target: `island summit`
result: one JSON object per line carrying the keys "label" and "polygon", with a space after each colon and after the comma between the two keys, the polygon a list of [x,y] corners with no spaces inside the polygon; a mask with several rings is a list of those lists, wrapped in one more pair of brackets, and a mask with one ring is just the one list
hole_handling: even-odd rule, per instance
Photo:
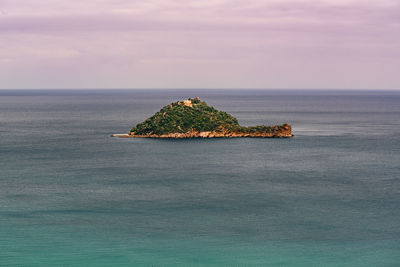
{"label": "island summit", "polygon": [[276,138],[287,138],[292,137],[291,125],[287,124],[272,126],[253,126],[247,127],[239,125],[238,120],[226,112],[219,111],[208,105],[203,101],[196,98],[172,103],[164,107],[151,117],[133,127],[129,134],[113,134],[112,136],[129,138],[130,137],[165,138],[212,138],[235,137],[253,137]]}

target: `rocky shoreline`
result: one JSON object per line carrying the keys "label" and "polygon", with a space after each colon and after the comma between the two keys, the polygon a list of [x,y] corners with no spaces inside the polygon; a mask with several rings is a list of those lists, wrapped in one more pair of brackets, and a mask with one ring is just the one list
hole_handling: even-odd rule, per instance
{"label": "rocky shoreline", "polygon": [[241,137],[254,138],[288,138],[293,137],[291,126],[287,124],[277,126],[272,126],[269,131],[259,132],[251,132],[253,133],[245,132],[217,131],[204,131],[200,132],[196,131],[191,131],[184,133],[172,133],[157,135],[158,134],[137,135],[132,133],[126,134],[115,134],[111,135],[112,137],[131,138],[159,138],[172,139],[195,138],[237,138]]}

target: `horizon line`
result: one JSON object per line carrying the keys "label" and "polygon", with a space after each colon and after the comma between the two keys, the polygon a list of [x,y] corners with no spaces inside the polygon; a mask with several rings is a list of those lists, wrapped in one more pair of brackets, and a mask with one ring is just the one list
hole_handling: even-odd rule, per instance
{"label": "horizon line", "polygon": [[47,87],[45,88],[0,88],[1,91],[10,90],[288,90],[299,90],[322,91],[379,91],[400,91],[400,88],[395,89],[393,88],[390,89],[386,88],[331,88],[207,88],[195,87],[185,88],[181,87],[175,88],[141,88],[137,87],[129,88],[125,87],[121,88],[102,88],[88,87],[76,88],[78,87],[70,88],[55,88]]}

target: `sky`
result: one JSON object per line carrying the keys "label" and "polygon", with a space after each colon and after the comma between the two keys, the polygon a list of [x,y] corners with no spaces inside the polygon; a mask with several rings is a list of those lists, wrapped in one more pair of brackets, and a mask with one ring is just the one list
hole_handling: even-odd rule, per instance
{"label": "sky", "polygon": [[0,0],[0,89],[59,88],[289,88],[344,89],[400,89],[400,0],[84,0]]}

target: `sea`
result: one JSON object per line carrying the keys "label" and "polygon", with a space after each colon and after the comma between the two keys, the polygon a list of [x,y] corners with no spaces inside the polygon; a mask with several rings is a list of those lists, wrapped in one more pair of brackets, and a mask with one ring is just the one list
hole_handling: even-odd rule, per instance
{"label": "sea", "polygon": [[[121,90],[0,90],[0,266],[400,266],[400,91],[326,90],[213,90],[209,89]],[[245,126],[264,124],[269,125],[290,123],[295,137],[286,139],[242,138],[200,139],[158,139],[109,137],[116,133],[127,133],[133,126],[149,117],[166,104],[196,96],[218,109],[232,114]]]}

